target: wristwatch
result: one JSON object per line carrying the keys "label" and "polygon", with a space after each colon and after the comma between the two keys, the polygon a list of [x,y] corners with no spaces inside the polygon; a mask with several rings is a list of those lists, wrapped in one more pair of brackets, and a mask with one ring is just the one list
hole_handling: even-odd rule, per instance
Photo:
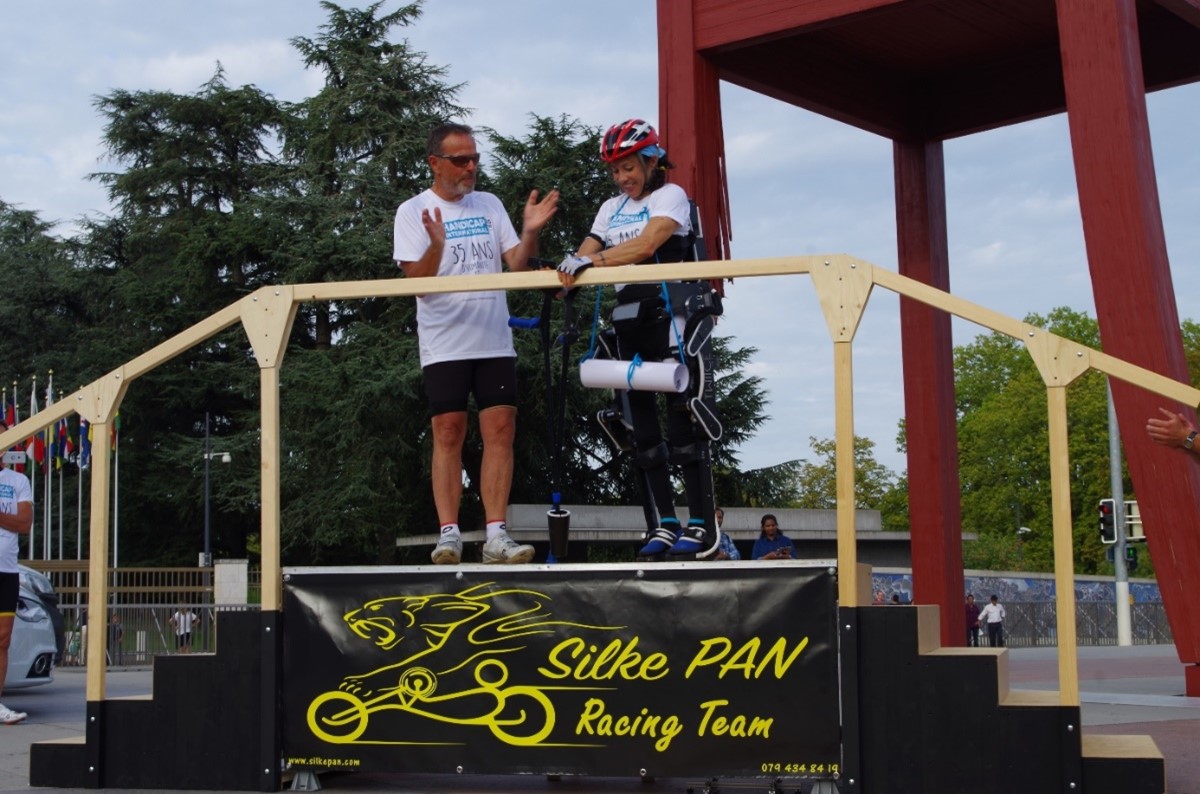
{"label": "wristwatch", "polygon": [[1182,446],[1186,449],[1190,450],[1192,449],[1196,438],[1200,431],[1192,430],[1183,442]]}

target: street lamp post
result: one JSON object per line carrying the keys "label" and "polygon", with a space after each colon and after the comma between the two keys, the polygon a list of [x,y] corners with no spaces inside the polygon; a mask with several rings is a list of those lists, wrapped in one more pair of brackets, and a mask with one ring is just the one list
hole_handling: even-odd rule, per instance
{"label": "street lamp post", "polygon": [[1025,536],[1033,531],[1031,528],[1023,526],[1018,526],[1017,533],[1019,545],[1019,559],[1022,569],[1023,567],[1023,549]]}
{"label": "street lamp post", "polygon": [[205,420],[204,478],[204,535],[203,556],[201,562],[201,567],[212,567],[211,540],[211,483],[210,464],[213,456],[219,456],[223,464],[229,464],[231,460],[231,454],[227,452],[212,453],[211,449],[210,432],[210,415],[206,411]]}

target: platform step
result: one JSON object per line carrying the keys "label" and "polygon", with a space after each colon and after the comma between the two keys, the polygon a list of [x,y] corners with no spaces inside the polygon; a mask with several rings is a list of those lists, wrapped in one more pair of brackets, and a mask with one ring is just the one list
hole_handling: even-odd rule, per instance
{"label": "platform step", "polygon": [[88,774],[87,745],[85,735],[67,738],[34,742],[30,746],[30,760],[29,777],[30,785],[36,787],[47,786],[81,788],[95,787],[95,777]]}
{"label": "platform step", "polygon": [[1151,737],[1143,735],[1083,735],[1082,740],[1082,760],[1084,791],[1119,794],[1161,794],[1166,791],[1164,759],[1161,752]]}

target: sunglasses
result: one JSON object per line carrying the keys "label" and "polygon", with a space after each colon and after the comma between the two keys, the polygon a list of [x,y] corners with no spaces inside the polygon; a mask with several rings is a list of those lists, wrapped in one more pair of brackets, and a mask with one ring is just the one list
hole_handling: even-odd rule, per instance
{"label": "sunglasses", "polygon": [[452,155],[434,154],[432,156],[449,161],[455,166],[459,168],[466,168],[468,164],[474,164],[478,165],[481,156],[477,153],[469,155]]}

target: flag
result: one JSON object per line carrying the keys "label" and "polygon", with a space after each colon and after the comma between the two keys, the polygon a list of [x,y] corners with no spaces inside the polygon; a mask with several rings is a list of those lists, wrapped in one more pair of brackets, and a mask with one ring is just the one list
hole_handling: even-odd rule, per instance
{"label": "flag", "polygon": [[31,439],[29,448],[27,446],[27,452],[37,464],[42,465],[44,469],[46,464],[46,447],[44,437],[44,430],[36,433]]}
{"label": "flag", "polygon": [[90,464],[92,438],[90,423],[85,419],[81,417],[80,422],[80,449],[79,464],[81,468],[85,468]]}
{"label": "flag", "polygon": [[65,461],[70,462],[72,454],[74,453],[74,446],[71,433],[69,431],[69,423],[67,418],[63,418],[61,428],[61,442],[62,456]]}
{"label": "flag", "polygon": [[[33,463],[41,463],[45,455],[44,443],[39,432],[30,437],[26,443],[26,452],[31,472]],[[39,412],[36,385],[36,374],[34,377],[34,383],[31,389],[30,418],[34,416]]]}
{"label": "flag", "polygon": [[69,436],[67,428],[67,420],[64,416],[57,424],[57,429],[55,433],[54,450],[54,460],[56,469],[61,469],[66,461],[69,459],[70,445]]}
{"label": "flag", "polygon": [[[19,423],[19,414],[17,381],[14,380],[13,385],[12,402],[5,405],[5,419],[10,428]],[[21,473],[25,472],[26,464],[22,463],[13,464],[13,470]],[[23,448],[19,443],[12,448],[17,451]]]}
{"label": "flag", "polygon": [[[38,432],[37,437],[40,442],[40,446],[38,462],[43,466],[43,470],[49,470],[56,464],[56,439],[54,426],[47,426]],[[50,370],[47,380],[45,394],[45,407],[49,408],[54,404],[53,381],[53,370]]]}

